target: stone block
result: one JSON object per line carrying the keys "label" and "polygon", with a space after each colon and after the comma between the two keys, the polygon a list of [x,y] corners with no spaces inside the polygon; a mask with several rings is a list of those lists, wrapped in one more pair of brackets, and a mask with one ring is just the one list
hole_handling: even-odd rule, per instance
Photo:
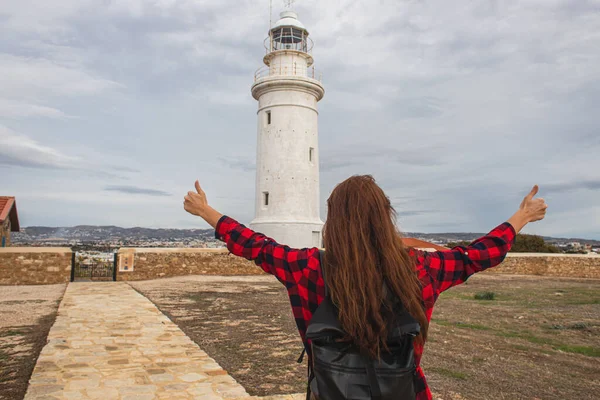
{"label": "stone block", "polygon": [[6,247],[8,248],[0,248],[0,285],[33,285],[66,283],[70,281],[71,261],[72,249],[64,248]]}

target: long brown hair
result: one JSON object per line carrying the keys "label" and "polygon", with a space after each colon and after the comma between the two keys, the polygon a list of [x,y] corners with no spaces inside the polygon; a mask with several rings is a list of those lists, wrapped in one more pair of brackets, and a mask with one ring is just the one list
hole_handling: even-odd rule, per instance
{"label": "long brown hair", "polygon": [[400,234],[396,226],[396,213],[387,196],[370,175],[350,177],[335,188],[328,200],[328,214],[323,233],[327,282],[333,302],[339,309],[339,321],[354,343],[374,357],[379,356],[381,349],[386,349],[386,340],[388,332],[386,320],[391,307],[382,290],[384,279],[390,289],[401,300],[404,307],[421,324],[421,335],[417,336],[416,341],[423,343],[427,336],[428,323],[423,305],[421,286],[415,267],[415,262],[402,242]]}

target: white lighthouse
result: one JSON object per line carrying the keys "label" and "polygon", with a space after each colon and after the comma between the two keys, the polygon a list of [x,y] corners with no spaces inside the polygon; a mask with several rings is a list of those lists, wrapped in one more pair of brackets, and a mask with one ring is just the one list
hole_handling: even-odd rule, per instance
{"label": "white lighthouse", "polygon": [[273,238],[280,243],[299,248],[321,246],[321,234],[323,223],[320,218],[319,193],[318,113],[316,104],[324,97],[324,89],[313,67],[314,60],[311,54],[313,43],[306,28],[299,20],[295,11],[289,9],[280,13],[280,19],[273,25],[265,42],[267,53],[263,60],[266,66],[257,71],[251,93],[258,102],[258,130],[256,184],[256,216],[251,224],[251,228]]}

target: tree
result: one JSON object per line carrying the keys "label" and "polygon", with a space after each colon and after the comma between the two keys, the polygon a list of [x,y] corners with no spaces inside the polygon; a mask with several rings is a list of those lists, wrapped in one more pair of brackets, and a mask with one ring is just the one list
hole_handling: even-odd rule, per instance
{"label": "tree", "polygon": [[462,246],[464,247],[468,246],[471,242],[467,241],[460,241],[456,242],[448,242],[446,245],[446,247],[450,248],[450,249],[458,246]]}
{"label": "tree", "polygon": [[551,244],[545,242],[541,236],[524,234],[518,234],[516,238],[515,242],[510,251],[513,252],[538,253],[559,253],[561,252],[559,248]]}
{"label": "tree", "polygon": [[[561,253],[561,250],[557,247],[551,244],[545,242],[541,236],[524,234],[517,234],[516,240],[511,249],[511,252],[538,253]],[[471,243],[467,241],[459,241],[457,242],[451,242],[447,243],[446,247],[451,248],[458,246],[467,246]]]}

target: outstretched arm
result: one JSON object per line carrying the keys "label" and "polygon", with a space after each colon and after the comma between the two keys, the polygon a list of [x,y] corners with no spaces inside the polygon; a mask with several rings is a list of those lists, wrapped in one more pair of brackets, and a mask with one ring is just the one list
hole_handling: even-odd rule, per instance
{"label": "outstretched arm", "polygon": [[[206,196],[197,180],[195,184],[196,192],[189,192],[185,197],[184,206],[185,210],[194,215],[200,216],[215,229],[216,237],[226,243],[229,251],[233,254],[253,261],[266,272],[272,274],[289,289],[303,278],[305,273],[314,275],[310,278],[315,282],[318,276],[317,272],[318,262],[318,248],[294,249],[278,243],[274,240],[259,233],[253,231],[233,219],[223,215],[209,206]],[[310,270],[304,269],[310,266]]]}
{"label": "outstretched arm", "polygon": [[546,213],[547,206],[543,199],[533,199],[539,190],[537,184],[523,200],[517,212],[506,222],[498,226],[487,235],[475,241],[466,247],[460,246],[454,248],[450,251],[443,251],[420,254],[422,264],[430,275],[434,290],[435,298],[442,292],[465,281],[473,274],[498,265],[503,261],[511,247],[518,232],[528,223],[543,219]]}

